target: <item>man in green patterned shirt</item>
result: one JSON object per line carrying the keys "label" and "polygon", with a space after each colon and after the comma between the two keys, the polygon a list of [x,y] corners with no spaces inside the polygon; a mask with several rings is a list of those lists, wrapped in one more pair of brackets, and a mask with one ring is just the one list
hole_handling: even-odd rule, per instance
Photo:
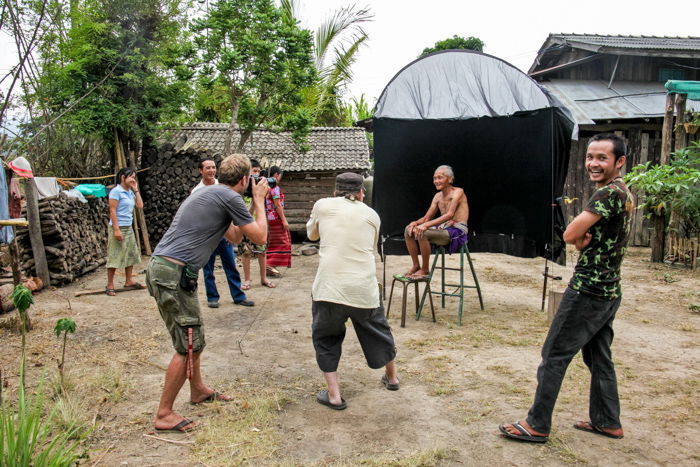
{"label": "man in green patterned shirt", "polygon": [[589,420],[574,423],[576,429],[617,439],[624,437],[620,421],[620,407],[615,370],[610,349],[613,338],[613,321],[621,300],[620,269],[630,231],[631,215],[635,200],[619,174],[626,161],[625,141],[613,134],[598,134],[590,140],[586,155],[585,168],[597,189],[582,212],[569,225],[564,233],[564,240],[578,249],[580,256],[572,278],[559,306],[542,349],[542,359],[537,372],[537,390],[526,420],[499,426],[501,433],[508,438],[537,443],[545,443],[550,433],[552,414],[565,372],[573,357],[580,351],[591,373]]}

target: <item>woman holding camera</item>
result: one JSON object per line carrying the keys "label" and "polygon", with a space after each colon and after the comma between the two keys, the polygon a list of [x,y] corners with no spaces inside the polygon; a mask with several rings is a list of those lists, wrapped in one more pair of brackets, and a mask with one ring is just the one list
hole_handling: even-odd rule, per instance
{"label": "woman holding camera", "polygon": [[[268,274],[279,274],[275,267],[280,266],[287,267],[291,267],[291,239],[289,229],[289,225],[286,219],[284,211],[284,195],[280,188],[280,184],[283,173],[279,166],[274,166],[269,169],[269,176],[276,179],[278,185],[270,190],[266,199],[266,210],[268,222],[269,239],[267,248],[266,265],[267,263]],[[268,281],[262,285],[269,287],[275,287],[271,282]]]}
{"label": "woman holding camera", "polygon": [[143,289],[145,286],[133,280],[133,266],[142,260],[133,229],[133,207],[143,208],[143,202],[140,195],[136,178],[136,171],[132,168],[123,168],[116,175],[116,184],[109,194],[109,212],[110,216],[108,232],[107,261],[106,265],[108,282],[105,292],[108,296],[116,296],[114,281],[116,269],[124,268],[126,278],[124,288]]}

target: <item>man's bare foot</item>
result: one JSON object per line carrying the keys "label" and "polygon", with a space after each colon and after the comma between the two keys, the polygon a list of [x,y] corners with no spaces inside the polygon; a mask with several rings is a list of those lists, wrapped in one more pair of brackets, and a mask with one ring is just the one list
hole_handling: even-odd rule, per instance
{"label": "man's bare foot", "polygon": [[[519,421],[518,423],[530,433],[531,435],[535,436],[546,437],[550,434],[539,432],[535,430],[525,421]],[[503,427],[508,433],[515,435],[521,435],[520,430],[512,424],[504,424]]]}
{"label": "man's bare foot", "polygon": [[182,416],[174,412],[170,412],[168,415],[161,417],[156,417],[153,425],[156,430],[174,430],[184,432],[192,430],[201,424],[198,420],[182,426],[177,427],[186,419]]}
{"label": "man's bare foot", "polygon": [[412,273],[407,274],[406,277],[408,277],[412,279],[419,278],[423,278],[428,276],[429,272],[424,269],[421,268],[417,269]]}
{"label": "man's bare foot", "polygon": [[420,266],[412,266],[407,272],[403,274],[406,277],[408,277],[412,275],[421,268],[418,267]]}
{"label": "man's bare foot", "polygon": [[609,428],[605,427],[595,426],[589,421],[580,421],[574,424],[574,428],[579,430],[601,435],[615,439],[622,439],[624,436],[624,432],[622,428]]}

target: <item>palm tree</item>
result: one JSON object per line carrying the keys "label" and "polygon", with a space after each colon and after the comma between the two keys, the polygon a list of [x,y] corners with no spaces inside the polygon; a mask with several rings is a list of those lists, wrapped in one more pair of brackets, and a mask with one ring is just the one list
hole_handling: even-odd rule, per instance
{"label": "palm tree", "polygon": [[[315,85],[303,90],[304,106],[309,109],[314,117],[314,124],[332,126],[346,124],[344,105],[341,99],[343,91],[353,79],[352,66],[356,61],[358,52],[368,38],[362,24],[372,20],[374,16],[368,7],[359,8],[353,4],[332,12],[317,29],[314,35],[314,51],[315,65],[318,72],[318,80]],[[281,7],[285,14],[296,20],[297,0],[281,0]]]}

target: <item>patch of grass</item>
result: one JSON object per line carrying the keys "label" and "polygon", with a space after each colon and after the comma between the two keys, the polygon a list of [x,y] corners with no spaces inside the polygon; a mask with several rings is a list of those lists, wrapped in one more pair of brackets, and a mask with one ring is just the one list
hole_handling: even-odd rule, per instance
{"label": "patch of grass", "polygon": [[63,383],[62,385],[61,382],[60,376],[56,375],[49,381],[49,387],[54,398],[58,398],[64,393],[70,393],[74,391],[76,386],[76,382],[74,378],[68,372],[64,374]]}
{"label": "patch of grass", "polygon": [[411,339],[403,345],[413,350],[424,350],[429,349],[433,350],[441,348],[446,348],[452,350],[466,348],[467,336],[461,332],[451,332],[445,336],[441,336],[430,338]]}
{"label": "patch of grass", "polygon": [[437,396],[451,395],[457,392],[458,386],[454,381],[447,379],[441,379],[438,384],[433,386],[430,391],[430,395]]}
{"label": "patch of grass", "polygon": [[16,314],[11,316],[0,321],[0,329],[4,329],[14,333],[18,332],[20,328],[20,322],[19,318]]}
{"label": "patch of grass", "polygon": [[700,304],[693,303],[689,305],[688,306],[689,311],[697,313],[700,313]]}
{"label": "patch of grass", "polygon": [[648,392],[649,396],[661,396],[665,402],[664,405],[653,407],[649,412],[653,418],[657,419],[666,426],[686,422],[700,417],[700,400],[697,396],[700,391],[700,378],[694,377],[687,378],[675,378],[657,379],[654,383],[649,385]]}
{"label": "patch of grass", "polygon": [[105,394],[104,399],[111,402],[116,403],[122,401],[125,397],[130,387],[129,383],[123,379],[121,370],[117,368],[107,368],[102,371],[97,373],[94,377],[88,384],[92,387],[101,391]]}
{"label": "patch of grass", "polygon": [[620,367],[620,372],[624,379],[633,380],[637,378],[637,376],[633,369],[630,366],[624,365]]}
{"label": "patch of grass", "polygon": [[511,367],[507,365],[490,365],[486,367],[486,369],[502,375],[511,375],[515,374],[515,370]]}
{"label": "patch of grass", "polygon": [[507,384],[500,386],[499,393],[505,395],[515,395],[522,396],[529,395],[530,391],[521,385],[517,384]]}
{"label": "patch of grass", "polygon": [[436,369],[443,370],[447,368],[448,364],[452,362],[452,360],[449,356],[445,355],[440,355],[438,356],[429,356],[425,358],[426,362],[433,368]]}
{"label": "patch of grass", "polygon": [[458,453],[455,449],[443,447],[436,447],[434,448],[415,452],[403,457],[399,457],[372,459],[362,459],[349,461],[325,462],[316,465],[322,465],[332,467],[347,467],[359,465],[373,467],[431,467],[439,465],[443,462],[449,462]]}
{"label": "patch of grass", "polygon": [[464,401],[457,404],[457,410],[463,414],[462,420],[465,425],[469,425],[486,417],[494,415],[495,411],[493,399],[485,399],[469,401]]}
{"label": "patch of grass", "polygon": [[[69,432],[76,427],[87,427],[89,424],[89,416],[86,410],[85,404],[75,396],[71,396],[66,393],[56,400],[54,407],[54,416],[51,420],[53,427],[60,432]],[[79,436],[80,432],[73,432],[75,438]]]}
{"label": "patch of grass", "polygon": [[564,462],[568,464],[588,464],[587,459],[578,453],[569,445],[564,437],[560,435],[550,435],[549,440],[545,445],[546,449],[559,457]]}
{"label": "patch of grass", "polygon": [[679,325],[679,329],[682,331],[687,332],[695,332],[696,330],[694,326],[690,323],[688,322],[684,322]]}
{"label": "patch of grass", "polygon": [[214,405],[211,409],[219,409],[217,416],[207,419],[207,423],[198,432],[191,453],[193,463],[198,462],[211,466],[218,465],[222,466],[239,465],[251,462],[255,464],[267,464],[279,458],[278,448],[282,434],[277,427],[278,415],[289,400],[284,394],[252,387],[239,391],[227,390],[228,394],[233,396],[236,402],[223,405]]}
{"label": "patch of grass", "polygon": [[665,283],[672,283],[680,281],[680,280],[681,279],[677,278],[677,273],[673,273],[665,272],[661,275],[657,276],[658,280]]}

